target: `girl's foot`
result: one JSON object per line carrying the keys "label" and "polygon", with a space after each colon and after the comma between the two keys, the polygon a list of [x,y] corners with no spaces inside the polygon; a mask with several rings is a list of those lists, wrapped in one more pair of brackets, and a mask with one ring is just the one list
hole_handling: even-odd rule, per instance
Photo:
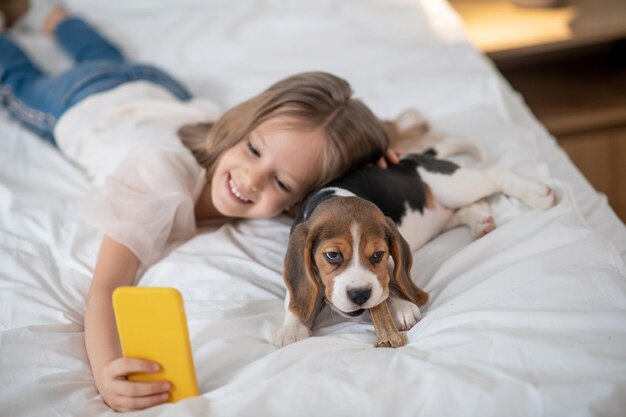
{"label": "girl's foot", "polygon": [[63,6],[57,5],[52,8],[44,18],[42,24],[42,29],[47,35],[52,36],[56,28],[61,21],[68,17],[68,12]]}

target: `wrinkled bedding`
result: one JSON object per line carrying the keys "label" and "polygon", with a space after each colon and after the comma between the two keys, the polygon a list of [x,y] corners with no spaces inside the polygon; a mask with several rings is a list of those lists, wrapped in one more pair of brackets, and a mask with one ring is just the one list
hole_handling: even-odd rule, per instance
{"label": "wrinkled bedding", "polygon": [[[496,165],[554,186],[560,202],[548,211],[536,211],[502,195],[490,199],[498,229],[475,242],[465,228],[445,232],[414,253],[413,280],[431,294],[421,322],[407,333],[409,344],[401,349],[374,349],[375,332],[366,315],[350,322],[324,309],[310,338],[278,350],[271,344],[272,334],[282,325],[284,288],[280,274],[291,221],[285,217],[204,227],[196,237],[178,246],[139,277],[138,286],[176,286],[184,296],[201,397],[137,412],[137,416],[504,416],[618,416],[626,407],[626,230],[601,195],[590,186],[493,66],[467,42],[458,17],[443,0],[199,1],[121,1],[72,0],[67,3],[122,46],[130,58],[160,65],[188,84],[193,91],[228,107],[254,94],[285,75],[304,70],[328,70],[346,78],[380,117],[392,118],[408,106],[420,110],[438,131],[475,142],[484,147],[490,159],[483,164],[461,156],[458,163],[484,168]],[[81,216],[80,202],[94,191],[84,174],[53,148],[10,119],[4,108],[0,109],[0,416],[113,416],[95,390],[83,342],[83,313],[100,236]],[[19,33],[17,38],[49,71],[58,71],[70,64],[41,34]]]}

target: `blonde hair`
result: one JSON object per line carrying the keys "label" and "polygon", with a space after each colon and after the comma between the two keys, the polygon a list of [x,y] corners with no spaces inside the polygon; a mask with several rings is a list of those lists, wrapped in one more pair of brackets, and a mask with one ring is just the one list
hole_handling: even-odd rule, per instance
{"label": "blonde hair", "polygon": [[389,146],[389,138],[384,125],[363,102],[352,97],[353,92],[348,82],[334,75],[323,72],[305,72],[288,77],[276,83],[258,95],[231,108],[213,124],[206,123],[183,126],[178,133],[182,141],[192,152],[198,161],[207,171],[207,177],[211,177],[220,157],[224,152],[243,140],[261,124],[275,117],[288,116],[296,119],[301,127],[307,129],[322,129],[328,141],[325,145],[322,163],[322,176],[315,185],[320,186],[363,164],[376,161]]}

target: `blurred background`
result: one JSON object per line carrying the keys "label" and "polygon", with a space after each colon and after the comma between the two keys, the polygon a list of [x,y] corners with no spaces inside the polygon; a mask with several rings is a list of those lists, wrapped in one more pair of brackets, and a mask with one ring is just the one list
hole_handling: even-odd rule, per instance
{"label": "blurred background", "polygon": [[448,0],[464,21],[468,36],[475,46],[490,58],[513,87],[522,94],[527,104],[597,190],[607,195],[610,203],[622,220],[626,222],[626,0]]}

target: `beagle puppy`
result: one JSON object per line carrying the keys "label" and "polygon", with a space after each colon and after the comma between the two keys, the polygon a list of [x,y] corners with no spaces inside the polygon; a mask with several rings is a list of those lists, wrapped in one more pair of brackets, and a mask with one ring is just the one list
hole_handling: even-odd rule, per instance
{"label": "beagle puppy", "polygon": [[[399,330],[408,330],[421,319],[419,307],[427,302],[429,296],[411,281],[412,252],[442,231],[461,225],[468,225],[477,238],[495,229],[495,224],[488,205],[483,199],[498,192],[518,198],[533,208],[546,209],[557,203],[554,192],[547,186],[521,178],[510,172],[498,168],[484,171],[462,168],[452,162],[437,158],[437,147],[421,154],[408,154],[396,165],[383,169],[373,166],[367,166],[346,175],[309,195],[303,203],[292,228],[284,265],[283,277],[287,288],[285,303],[286,316],[282,327],[274,335],[274,345],[281,347],[308,337],[315,317],[325,302],[342,316],[355,317],[387,299],[395,323]],[[441,144],[450,154],[457,153],[454,148]],[[390,257],[393,261],[393,272],[389,274],[388,263]]]}

